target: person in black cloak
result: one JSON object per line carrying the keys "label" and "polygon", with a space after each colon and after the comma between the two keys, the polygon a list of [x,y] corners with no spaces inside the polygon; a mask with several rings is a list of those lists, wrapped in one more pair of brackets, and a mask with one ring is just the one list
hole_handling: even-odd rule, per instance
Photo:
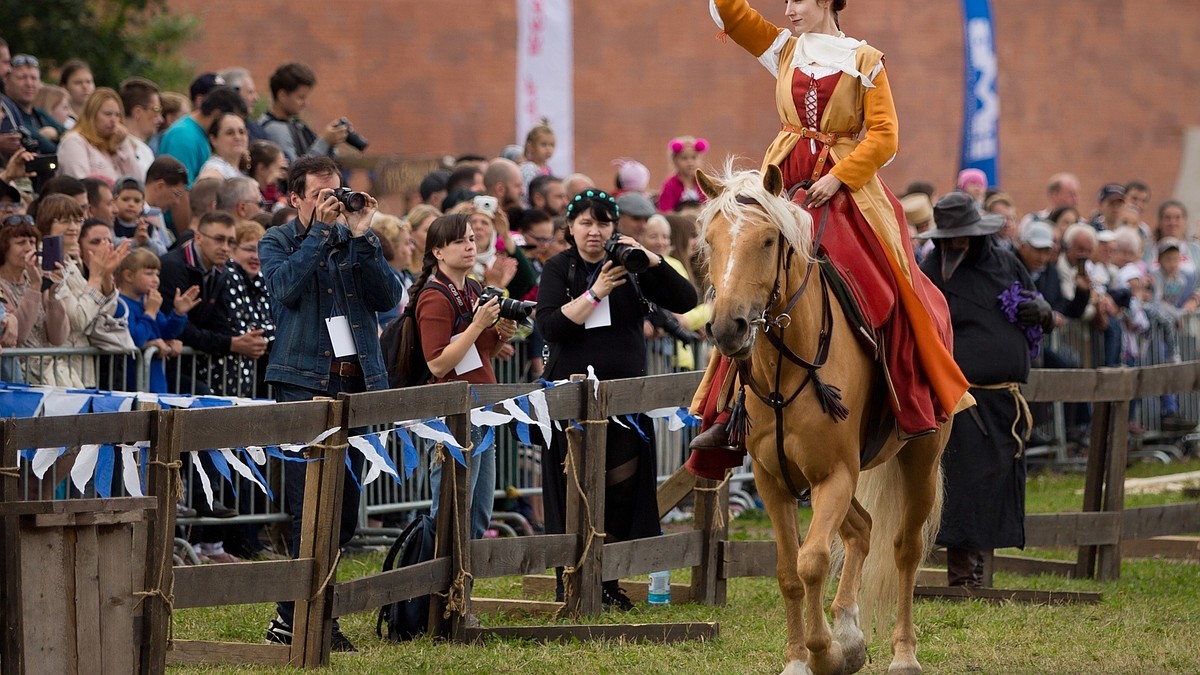
{"label": "person in black cloak", "polygon": [[945,478],[945,498],[937,544],[947,548],[949,586],[982,587],[984,566],[994,548],[1024,547],[1024,507],[1026,468],[1024,445],[1030,431],[1030,413],[1019,387],[1026,380],[1043,336],[1054,328],[1053,311],[1037,291],[1027,269],[1015,255],[999,246],[994,235],[1004,224],[1004,217],[979,214],[968,194],[956,192],[943,197],[933,208],[936,227],[919,236],[933,240],[935,247],[920,266],[947,299],[954,332],[954,358],[970,382],[977,405],[957,414],[942,461]]}

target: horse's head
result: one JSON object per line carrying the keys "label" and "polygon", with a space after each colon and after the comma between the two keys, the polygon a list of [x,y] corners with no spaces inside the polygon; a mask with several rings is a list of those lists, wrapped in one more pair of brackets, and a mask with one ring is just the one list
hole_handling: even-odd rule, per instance
{"label": "horse's head", "polygon": [[709,276],[715,293],[713,311],[709,332],[719,350],[729,357],[743,357],[749,353],[766,311],[779,298],[772,298],[773,291],[783,291],[787,281],[780,263],[789,246],[805,261],[811,245],[812,221],[806,211],[781,196],[784,191],[782,175],[777,167],[769,166],[765,174],[758,171],[733,172],[731,163],[727,163],[723,175],[711,177],[698,170],[696,180],[708,199],[699,217],[705,248],[707,252]]}

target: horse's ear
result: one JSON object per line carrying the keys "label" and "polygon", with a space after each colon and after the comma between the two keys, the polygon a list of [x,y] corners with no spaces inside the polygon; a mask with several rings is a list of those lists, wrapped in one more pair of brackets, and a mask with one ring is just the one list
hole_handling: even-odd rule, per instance
{"label": "horse's ear", "polygon": [[698,185],[703,193],[710,199],[716,199],[725,187],[719,183],[713,178],[710,177],[701,170],[697,168],[695,176]]}
{"label": "horse's ear", "polygon": [[776,196],[781,196],[784,191],[784,183],[781,171],[775,164],[769,164],[763,177],[763,187],[769,193]]}

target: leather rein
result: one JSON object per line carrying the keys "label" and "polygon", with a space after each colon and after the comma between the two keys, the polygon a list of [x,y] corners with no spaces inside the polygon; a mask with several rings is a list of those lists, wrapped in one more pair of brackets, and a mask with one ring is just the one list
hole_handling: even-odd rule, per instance
{"label": "leather rein", "polygon": [[[823,382],[817,373],[827,360],[833,332],[833,318],[827,283],[819,270],[822,299],[822,318],[815,355],[811,360],[799,356],[786,344],[785,335],[792,322],[791,313],[806,290],[817,264],[811,255],[807,262],[804,276],[798,288],[792,293],[782,311],[774,315],[770,310],[782,300],[783,285],[790,270],[792,257],[796,252],[780,231],[778,240],[776,274],[769,304],[760,317],[751,321],[751,325],[761,325],[768,340],[781,356],[777,359],[772,390],[766,393],[752,377],[750,356],[740,360],[737,365],[740,378],[760,400],[774,411],[776,447],[782,475],[789,490],[798,501],[806,498],[807,491],[798,490],[788,470],[784,448],[783,411],[813,382],[823,411],[839,422],[847,417],[848,411],[840,402],[840,390]],[[808,372],[792,394],[785,396],[781,388],[784,359]],[[812,248],[814,252],[818,250],[828,221],[829,207],[827,203],[822,212]],[[754,197],[738,195],[735,200],[741,204],[764,208]]]}

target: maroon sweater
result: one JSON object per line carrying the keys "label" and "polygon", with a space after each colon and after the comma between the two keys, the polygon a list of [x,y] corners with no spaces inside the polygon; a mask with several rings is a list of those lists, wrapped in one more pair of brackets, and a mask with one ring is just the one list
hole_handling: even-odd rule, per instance
{"label": "maroon sweater", "polygon": [[[470,314],[459,317],[459,310],[440,291],[420,292],[416,309],[416,318],[420,334],[423,352],[427,362],[436,359],[450,342],[451,336],[465,330],[472,320]],[[497,331],[490,327],[474,342],[484,366],[457,376],[452,367],[442,378],[435,378],[434,382],[464,381],[474,384],[493,384],[497,382],[491,363],[491,354],[499,339]],[[469,289],[459,289],[469,307],[473,307],[477,298]],[[427,284],[441,283],[431,277]]]}

